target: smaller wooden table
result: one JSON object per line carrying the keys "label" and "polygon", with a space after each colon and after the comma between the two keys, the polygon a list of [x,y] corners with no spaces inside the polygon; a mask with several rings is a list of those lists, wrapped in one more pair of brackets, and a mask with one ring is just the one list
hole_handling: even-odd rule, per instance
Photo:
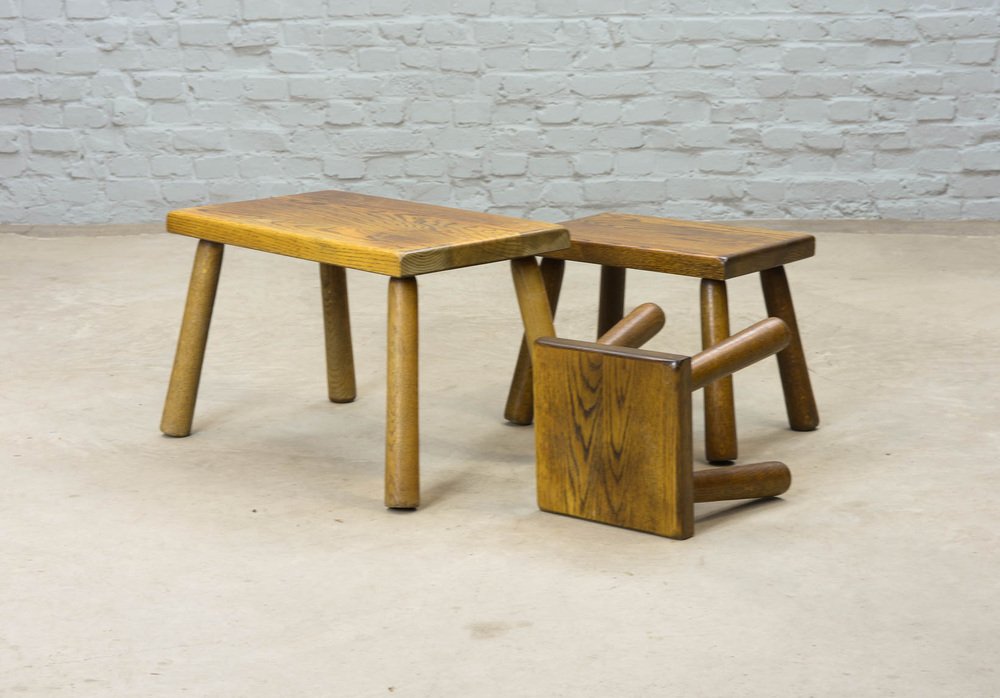
{"label": "smaller wooden table", "polygon": [[393,508],[415,508],[419,505],[418,328],[417,275],[509,259],[528,340],[554,335],[552,317],[539,270],[533,256],[569,246],[568,232],[559,225],[337,191],[320,192],[177,210],[167,216],[167,231],[199,238],[176,354],[161,424],[162,433],[180,438],[190,434],[208,332],[225,244],[311,260],[320,264],[325,329],[329,399],[335,402],[351,402],[356,396],[345,267],[389,276],[388,331],[388,365],[385,504]]}
{"label": "smaller wooden table", "polygon": [[[598,327],[598,337],[622,317],[626,269],[639,269],[701,278],[701,311],[703,348],[715,345],[730,335],[726,280],[759,271],[768,315],[783,319],[791,331],[791,343],[777,355],[790,427],[804,431],[815,429],[819,421],[784,265],[813,256],[816,242],[812,235],[743,226],[685,221],[623,213],[604,213],[562,223],[571,233],[571,247],[546,254],[541,267],[555,307],[565,259],[602,265]],[[734,461],[738,454],[732,379],[727,376],[705,387],[706,455],[710,462]],[[522,351],[504,415],[513,423],[530,423],[532,418],[530,358]]]}

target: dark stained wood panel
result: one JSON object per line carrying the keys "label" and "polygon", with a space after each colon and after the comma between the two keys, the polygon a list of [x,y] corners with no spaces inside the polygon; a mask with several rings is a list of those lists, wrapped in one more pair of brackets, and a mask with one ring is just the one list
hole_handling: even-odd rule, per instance
{"label": "dark stained wood panel", "polygon": [[693,535],[693,505],[690,380],[689,358],[680,356],[559,339],[541,339],[535,344],[535,405],[538,506],[543,510],[684,539]]}
{"label": "dark stained wood panel", "polygon": [[586,262],[624,268],[640,269],[712,279],[722,280],[779,266],[813,256],[815,252],[815,237],[807,234],[731,225],[685,221],[622,213],[604,213],[562,223],[570,231],[571,243],[569,248],[545,255],[558,259]]}

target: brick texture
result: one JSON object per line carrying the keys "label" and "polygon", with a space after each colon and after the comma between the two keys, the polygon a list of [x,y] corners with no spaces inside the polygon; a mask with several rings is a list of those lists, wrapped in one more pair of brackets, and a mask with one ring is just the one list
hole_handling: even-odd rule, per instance
{"label": "brick texture", "polygon": [[338,188],[554,220],[614,209],[692,218],[806,217],[1000,218],[1000,0],[333,0],[0,0],[0,223],[125,223],[160,219],[172,207],[328,188]]}

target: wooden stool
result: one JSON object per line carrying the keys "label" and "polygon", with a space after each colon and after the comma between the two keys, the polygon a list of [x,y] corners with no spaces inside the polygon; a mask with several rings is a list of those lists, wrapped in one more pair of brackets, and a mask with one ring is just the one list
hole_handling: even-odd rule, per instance
{"label": "wooden stool", "polygon": [[792,477],[784,464],[772,462],[693,472],[691,424],[691,392],[785,348],[791,339],[790,328],[778,318],[768,318],[692,357],[553,338],[538,339],[535,350],[535,400],[538,506],[543,510],[681,539],[694,535],[694,502],[777,496],[788,489]]}
{"label": "wooden stool", "polygon": [[350,402],[356,396],[345,267],[389,275],[385,505],[394,508],[416,508],[419,503],[418,362],[418,316],[417,275],[509,259],[526,334],[531,340],[554,335],[552,318],[535,255],[568,246],[568,233],[558,225],[335,191],[329,191],[172,211],[167,218],[167,231],[199,238],[177,350],[160,429],[169,436],[189,436],[224,247],[228,244],[310,260],[320,264],[326,344],[328,395],[333,402]]}
{"label": "wooden stool", "polygon": [[[550,301],[557,297],[565,260],[602,264],[598,326],[598,336],[621,317],[625,290],[625,270],[631,268],[697,277],[701,279],[702,346],[708,348],[730,335],[726,279],[759,271],[768,315],[783,319],[791,331],[791,342],[777,357],[790,427],[804,432],[817,428],[819,421],[784,265],[814,255],[815,241],[811,235],[745,227],[681,221],[620,213],[606,213],[564,223],[571,234],[571,247],[546,255],[541,268],[550,289]],[[705,386],[706,458],[711,462],[733,461],[738,455],[731,376]],[[521,351],[504,415],[512,423],[529,424],[532,420],[530,361],[526,351]]]}

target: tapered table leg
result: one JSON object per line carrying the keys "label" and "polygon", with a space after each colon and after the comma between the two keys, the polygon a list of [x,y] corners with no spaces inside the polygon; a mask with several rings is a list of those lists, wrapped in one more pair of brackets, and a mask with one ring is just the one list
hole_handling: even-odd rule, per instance
{"label": "tapered table leg", "polygon": [[[735,460],[738,454],[732,376],[727,376],[704,387],[706,459],[713,463],[723,463]],[[701,283],[701,315],[703,348],[708,348],[728,337],[730,332],[726,281],[703,279]]]}
{"label": "tapered table leg", "polygon": [[[504,414],[506,420],[519,425],[529,425],[533,419],[533,377],[530,354],[527,343],[523,336],[517,362],[509,393]],[[553,315],[556,311],[566,263],[560,259],[543,258],[541,262],[541,272],[547,298]]]}
{"label": "tapered table leg", "polygon": [[160,427],[164,434],[176,437],[185,437],[190,434],[207,341],[224,251],[224,245],[199,239],[196,251],[180,333]]}
{"label": "tapered table leg", "polygon": [[512,274],[525,332],[525,339],[529,350],[533,351],[535,341],[542,337],[554,337],[555,333],[550,305],[545,290],[545,285],[537,263],[532,256],[511,260]]}
{"label": "tapered table leg", "polygon": [[626,268],[601,265],[601,270],[597,336],[601,337],[624,316],[624,309],[626,274]]}
{"label": "tapered table leg", "polygon": [[345,403],[353,401],[356,397],[356,385],[349,312],[348,292],[345,269],[338,266],[320,263],[320,270],[324,323],[328,395],[330,402]]}
{"label": "tapered table leg", "polygon": [[789,422],[792,429],[802,431],[815,430],[819,423],[818,411],[812,389],[791,295],[784,268],[780,266],[760,272],[760,277],[768,315],[782,319],[788,326],[791,332],[791,340],[786,348],[777,354],[777,358]]}
{"label": "tapered table leg", "polygon": [[419,418],[418,395],[418,294],[416,278],[390,278],[388,288],[386,450],[385,465],[385,507],[411,509],[419,506]]}

